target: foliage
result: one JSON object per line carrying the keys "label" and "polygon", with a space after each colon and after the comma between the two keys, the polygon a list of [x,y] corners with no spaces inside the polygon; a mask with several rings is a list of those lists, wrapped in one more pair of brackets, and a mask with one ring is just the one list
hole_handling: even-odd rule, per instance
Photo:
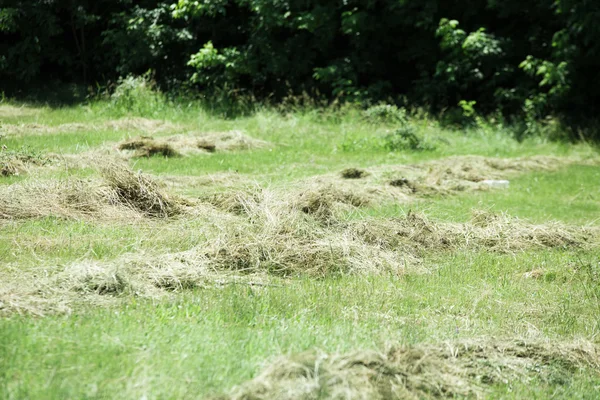
{"label": "foliage", "polygon": [[390,151],[402,151],[406,150],[411,151],[428,151],[435,150],[435,146],[424,139],[424,138],[417,134],[416,130],[411,124],[405,124],[384,137],[384,147]]}
{"label": "foliage", "polygon": [[155,88],[155,83],[151,78],[151,70],[145,74],[137,77],[131,75],[124,78],[119,79],[113,92],[110,96],[110,110],[124,114],[153,115],[165,106],[166,100],[163,94]]}
{"label": "foliage", "polygon": [[425,107],[434,112],[462,112],[461,101],[476,102],[478,115],[500,113],[506,118],[526,121],[525,134],[535,133],[534,123],[550,115],[571,126],[574,131],[587,131],[584,125],[595,118],[594,104],[600,101],[600,29],[596,21],[600,15],[600,2],[572,0],[536,0],[529,2],[482,0],[470,2],[468,7],[457,1],[340,1],[249,0],[107,1],[74,0],[69,2],[24,0],[4,0],[0,9],[0,74],[9,94],[20,91],[28,84],[38,87],[52,81],[102,85],[117,81],[120,76],[139,75],[152,68],[157,84],[162,88],[217,93],[243,93],[276,100],[306,92],[324,98],[362,104],[376,104],[382,100],[404,106]]}
{"label": "foliage", "polygon": [[390,123],[403,124],[407,123],[407,116],[405,108],[398,108],[396,105],[382,104],[379,105],[373,106],[365,110],[363,113],[365,120],[369,122],[374,124],[381,123]]}

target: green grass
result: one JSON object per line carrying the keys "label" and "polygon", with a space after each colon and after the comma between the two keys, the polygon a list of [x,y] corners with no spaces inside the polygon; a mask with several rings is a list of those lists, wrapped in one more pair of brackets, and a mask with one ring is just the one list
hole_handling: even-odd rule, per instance
{"label": "green grass", "polygon": [[510,180],[510,188],[454,195],[421,200],[413,204],[388,204],[362,210],[351,215],[352,218],[368,215],[379,217],[391,217],[405,215],[408,210],[418,211],[439,219],[451,221],[467,221],[472,215],[472,209],[488,210],[495,213],[504,212],[510,215],[541,223],[549,220],[575,224],[598,226],[600,219],[600,186],[600,168],[593,166],[573,165],[555,172],[542,173],[538,172],[527,173]]}
{"label": "green grass", "polygon": [[[324,281],[296,280],[283,287],[259,289],[243,285],[234,285],[185,293],[169,301],[156,302],[127,299],[123,305],[106,309],[84,309],[72,315],[34,319],[16,316],[1,322],[0,348],[3,353],[6,395],[17,398],[57,398],[74,397],[109,398],[139,398],[145,395],[155,398],[195,398],[241,383],[257,372],[261,362],[277,355],[301,351],[315,347],[332,352],[380,348],[387,343],[415,343],[475,337],[589,337],[597,333],[600,326],[597,300],[586,295],[581,283],[589,279],[579,265],[578,255],[567,252],[550,252],[545,254],[524,254],[513,256],[482,254],[455,255],[439,260],[436,271],[429,275],[405,277],[347,277]],[[541,265],[549,266],[550,271],[542,279],[524,279],[521,274]],[[585,258],[590,259],[599,254],[588,254]],[[584,384],[589,377],[581,376]]]}
{"label": "green grass", "polygon": [[[501,254],[482,251],[438,251],[424,256],[427,274],[307,277],[273,280],[272,286],[258,287],[240,283],[178,291],[152,300],[125,293],[106,305],[76,303],[69,314],[51,314],[40,317],[25,313],[0,316],[0,399],[120,398],[127,399],[198,398],[224,392],[256,375],[264,364],[275,357],[315,348],[330,352],[344,352],[359,349],[380,349],[391,343],[413,344],[472,338],[545,338],[550,340],[597,339],[600,329],[600,304],[598,270],[599,250],[595,248],[551,249]],[[235,172],[264,187],[284,188],[298,179],[338,172],[345,168],[414,163],[456,155],[473,154],[496,157],[515,157],[541,154],[587,158],[597,155],[590,146],[552,143],[535,137],[520,143],[503,129],[482,128],[465,132],[447,131],[429,119],[416,121],[418,132],[438,146],[433,152],[388,152],[380,143],[389,126],[367,124],[356,111],[343,114],[299,111],[282,114],[269,109],[235,119],[218,118],[195,103],[167,105],[142,116],[178,123],[192,131],[242,130],[250,136],[273,143],[270,149],[166,159],[161,157],[133,160],[130,165],[151,174],[194,177],[223,172]],[[51,274],[60,266],[84,260],[114,261],[129,254],[145,254],[149,257],[201,247],[206,243],[205,227],[208,222],[199,217],[179,217],[171,220],[135,221],[68,220],[50,217],[25,220],[0,220],[0,275],[19,285],[19,273]],[[552,172],[530,172],[511,178],[510,189],[423,198],[411,203],[378,205],[349,212],[348,218],[404,216],[409,210],[423,212],[433,220],[466,221],[474,208],[502,212],[540,223],[557,220],[567,224],[597,227],[600,216],[599,166],[574,165]],[[597,371],[575,371],[568,382],[513,382],[495,387],[489,398],[595,398],[600,382]],[[91,130],[74,133],[10,136],[0,140],[10,148],[26,146],[41,152],[76,153],[111,144],[138,133],[109,130]],[[74,122],[99,124],[128,114],[103,102],[65,108],[42,108],[33,113],[5,117],[2,122],[14,124],[33,123],[52,125]],[[0,177],[0,185],[96,175],[92,169],[66,171],[56,168],[37,171],[30,176]],[[189,197],[203,195],[203,187],[178,188]],[[535,278],[526,277],[529,271],[538,271]],[[0,282],[0,300],[6,283]]]}

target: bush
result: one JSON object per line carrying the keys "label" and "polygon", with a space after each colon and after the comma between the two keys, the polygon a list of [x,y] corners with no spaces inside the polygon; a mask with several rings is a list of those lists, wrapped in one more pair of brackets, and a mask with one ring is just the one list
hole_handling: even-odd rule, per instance
{"label": "bush", "polygon": [[157,90],[154,83],[150,77],[150,72],[138,77],[130,75],[124,78],[119,78],[117,86],[110,96],[111,102],[111,108],[126,114],[132,113],[142,115],[151,115],[164,108],[166,101],[164,95]]}
{"label": "bush", "polygon": [[377,124],[377,123],[392,124],[407,124],[407,119],[406,110],[403,108],[399,108],[394,105],[384,104],[380,104],[369,108],[363,112],[364,119],[370,123]]}
{"label": "bush", "polygon": [[404,151],[408,150],[413,151],[428,151],[435,150],[436,147],[417,134],[415,128],[411,125],[405,125],[384,136],[384,148],[390,151]]}

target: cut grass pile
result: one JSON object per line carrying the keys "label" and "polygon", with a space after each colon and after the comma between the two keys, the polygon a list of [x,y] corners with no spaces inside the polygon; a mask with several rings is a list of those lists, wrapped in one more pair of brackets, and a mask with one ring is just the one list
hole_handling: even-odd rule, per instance
{"label": "cut grass pile", "polygon": [[[341,171],[341,177],[351,181],[347,184],[358,187],[362,186],[373,192],[377,190],[382,193],[396,193],[395,198],[400,198],[401,194],[421,196],[442,195],[465,191],[486,190],[490,188],[485,180],[507,179],[529,171],[553,171],[572,163],[597,163],[597,159],[591,159],[586,161],[564,158],[544,156],[538,156],[509,159],[474,156],[457,156],[444,159],[408,165],[387,165],[372,167],[365,170],[353,168]],[[324,176],[316,179],[320,183],[327,185],[331,180],[340,181],[336,176]]]}
{"label": "cut grass pile", "polygon": [[56,134],[88,131],[90,132],[102,130],[139,131],[148,134],[158,134],[167,132],[171,132],[184,129],[183,127],[166,121],[137,117],[132,117],[95,123],[67,123],[56,125],[48,125],[37,123],[9,124],[0,124],[0,136],[49,135]]}
{"label": "cut grass pile", "polygon": [[19,149],[14,150],[4,146],[0,150],[0,176],[17,176],[21,174],[26,173],[31,166],[42,166],[47,165],[50,161],[50,159],[42,154],[23,147]]}
{"label": "cut grass pile", "polygon": [[167,157],[174,157],[184,155],[189,155],[207,153],[212,153],[216,151],[232,151],[247,150],[267,147],[268,143],[264,141],[251,138],[239,131],[231,131],[229,132],[194,134],[182,134],[168,137],[156,138],[148,136],[141,136],[126,140],[122,142],[118,145],[118,149],[127,152],[124,154],[134,157],[149,157],[155,155],[161,155]]}
{"label": "cut grass pile", "polygon": [[597,374],[600,370],[600,348],[595,344],[583,341],[570,342],[504,340],[482,339],[410,346],[396,346],[383,353],[367,351],[344,354],[328,354],[314,351],[277,359],[254,379],[244,384],[222,399],[248,400],[287,399],[396,399],[453,398],[459,397],[484,398],[492,386],[517,381],[567,382],[575,371],[586,369],[593,370]]}
{"label": "cut grass pile", "polygon": [[178,200],[165,194],[151,178],[141,173],[135,173],[125,165],[108,161],[101,169],[102,181],[76,179],[52,180],[36,180],[0,187],[0,218],[10,219],[37,218],[51,216],[66,218],[121,218],[126,219],[135,218],[135,214],[152,217],[170,217],[180,212]]}
{"label": "cut grass pile", "polygon": [[[205,238],[202,243],[186,251],[148,254],[129,254],[111,261],[78,261],[63,267],[53,267],[55,273],[49,277],[30,277],[27,284],[0,295],[0,300],[5,297],[2,313],[14,312],[13,303],[21,310],[35,309],[37,304],[43,305],[34,313],[41,314],[63,311],[70,302],[86,300],[80,294],[92,294],[86,299],[93,303],[101,296],[133,295],[152,298],[174,291],[204,287],[224,278],[260,281],[273,277],[309,277],[321,279],[341,275],[397,275],[433,273],[434,269],[423,262],[430,254],[446,255],[458,252],[492,251],[499,253],[513,253],[532,250],[557,249],[587,249],[598,245],[598,229],[570,226],[558,223],[533,224],[507,216],[478,212],[466,223],[432,221],[421,215],[410,213],[403,218],[348,221],[336,219],[333,213],[322,208],[312,209],[298,208],[293,199],[287,201],[274,192],[264,191],[249,198],[239,198],[239,209],[226,213],[202,204],[193,206],[172,202],[151,183],[143,180],[143,176],[119,168],[111,171],[110,196],[127,211],[150,217],[167,217],[175,215],[185,206],[187,215],[194,215],[207,221],[196,233]],[[40,295],[43,299],[57,298],[58,307],[53,307],[51,302],[39,300]],[[33,297],[31,304],[27,304],[27,297]]]}

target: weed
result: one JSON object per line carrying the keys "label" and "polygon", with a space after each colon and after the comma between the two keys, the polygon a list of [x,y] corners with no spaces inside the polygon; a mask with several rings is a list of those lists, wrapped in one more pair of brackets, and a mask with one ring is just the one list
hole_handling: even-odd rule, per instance
{"label": "weed", "polygon": [[390,151],[431,151],[436,149],[435,145],[426,141],[425,139],[417,134],[415,128],[411,125],[404,125],[388,134],[383,138],[384,144],[384,148]]}
{"label": "weed", "polygon": [[405,125],[408,121],[406,110],[403,108],[399,108],[395,105],[381,104],[369,108],[363,112],[363,118],[368,122],[372,124],[380,124]]}

